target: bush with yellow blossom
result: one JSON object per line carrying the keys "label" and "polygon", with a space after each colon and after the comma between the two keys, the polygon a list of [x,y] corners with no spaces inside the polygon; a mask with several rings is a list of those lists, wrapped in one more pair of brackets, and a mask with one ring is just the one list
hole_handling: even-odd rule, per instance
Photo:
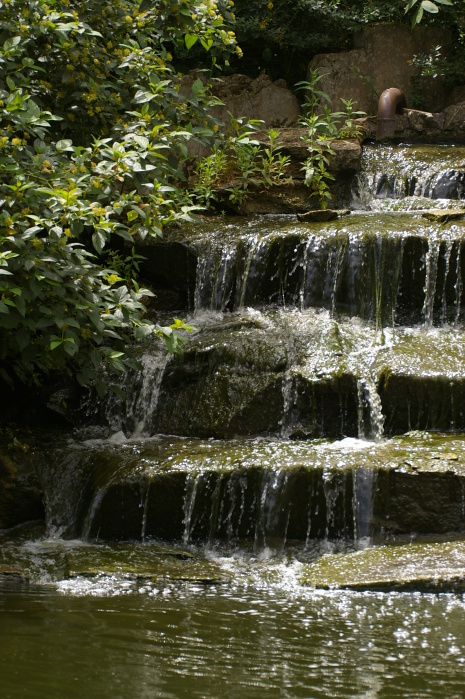
{"label": "bush with yellow blossom", "polygon": [[183,163],[187,158],[187,143],[192,139],[207,143],[214,135],[215,122],[208,114],[213,101],[207,86],[197,84],[192,94],[180,94],[180,79],[173,67],[171,54],[179,44],[188,48],[198,42],[216,63],[237,50],[229,0],[100,0],[4,0],[0,4],[0,381],[40,382],[50,370],[66,371],[84,385],[95,381],[102,392],[106,386],[99,377],[103,369],[121,372],[136,364],[126,350],[132,340],[160,335],[173,352],[179,347],[188,326],[178,320],[169,328],[154,326],[144,318],[143,297],[150,293],[104,266],[102,252],[116,234],[130,243],[148,236],[159,236],[166,224],[190,219],[195,208],[184,185]]}

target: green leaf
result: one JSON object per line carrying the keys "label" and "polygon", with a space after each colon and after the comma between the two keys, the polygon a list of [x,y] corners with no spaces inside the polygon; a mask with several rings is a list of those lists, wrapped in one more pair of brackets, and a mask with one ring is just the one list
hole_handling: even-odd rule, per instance
{"label": "green leaf", "polygon": [[416,24],[420,23],[423,16],[424,11],[422,5],[420,5],[412,22],[413,27]]}
{"label": "green leaf", "polygon": [[58,141],[56,144],[56,149],[58,152],[73,151],[72,143],[72,139],[65,139]]}
{"label": "green leaf", "polygon": [[133,101],[137,104],[142,104],[147,103],[156,98],[157,98],[157,94],[144,90],[138,90],[134,96]]}
{"label": "green leaf", "polygon": [[20,36],[16,36],[6,40],[3,45],[3,49],[6,53],[16,46],[18,46],[21,42],[21,38]]}
{"label": "green leaf", "polygon": [[134,141],[144,149],[147,149],[149,145],[149,140],[145,137],[137,135],[135,136],[134,137]]}
{"label": "green leaf", "polygon": [[206,39],[202,37],[201,39],[201,43],[207,52],[209,51],[213,44],[213,40],[211,39]]}
{"label": "green leaf", "polygon": [[421,5],[424,10],[430,13],[435,14],[439,12],[437,5],[429,0],[422,0]]}
{"label": "green leaf", "polygon": [[15,305],[18,311],[21,315],[23,317],[25,317],[26,313],[26,304],[24,298],[21,296],[16,296],[15,301]]}
{"label": "green leaf", "polygon": [[185,44],[187,49],[189,50],[194,46],[198,39],[198,36],[191,34],[186,34],[185,37]]}
{"label": "green leaf", "polygon": [[60,339],[56,340],[53,340],[50,344],[50,349],[53,350],[63,344],[63,341]]}
{"label": "green leaf", "polygon": [[99,254],[101,253],[106,243],[106,236],[100,230],[96,230],[92,236],[92,242],[95,249]]}

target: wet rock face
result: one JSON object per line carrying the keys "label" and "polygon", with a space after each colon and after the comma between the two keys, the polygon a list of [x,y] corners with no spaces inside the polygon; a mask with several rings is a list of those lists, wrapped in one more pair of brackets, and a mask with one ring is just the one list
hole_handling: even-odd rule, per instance
{"label": "wet rock face", "polygon": [[187,351],[183,362],[174,362],[168,366],[163,379],[152,429],[158,432],[169,432],[191,436],[230,438],[236,435],[254,435],[279,433],[291,421],[290,432],[296,431],[300,436],[317,437],[329,434],[339,437],[344,429],[352,434],[357,431],[356,389],[354,377],[328,372],[318,378],[289,374],[293,363],[291,356],[300,340],[279,337],[277,328],[255,328],[238,323],[235,328],[221,327],[207,331]]}
{"label": "wet rock face", "polygon": [[416,542],[397,546],[385,546],[358,551],[347,556],[324,557],[314,564],[306,565],[303,570],[302,583],[321,589],[330,589],[339,588],[353,590],[388,591],[416,591],[436,593],[447,592],[459,593],[465,591],[465,580],[463,572],[465,554],[463,540],[449,542],[429,543]]}
{"label": "wet rock face", "polygon": [[[85,516],[81,525],[75,520],[73,535],[102,541],[155,539],[168,541],[205,542],[250,540],[259,548],[268,545],[283,545],[286,540],[350,540],[373,537],[375,541],[403,542],[405,535],[437,535],[465,532],[465,469],[463,440],[456,437],[416,433],[376,444],[347,439],[338,442],[290,441],[267,439],[222,441],[166,437],[140,442],[101,445],[93,449],[93,473],[84,504]],[[90,448],[80,445],[76,451],[84,461],[89,459]],[[58,456],[49,452],[52,463]]]}
{"label": "wet rock face", "polygon": [[44,519],[45,515],[41,485],[33,467],[20,457],[14,460],[9,456],[0,452],[0,529],[8,529],[31,520]]}

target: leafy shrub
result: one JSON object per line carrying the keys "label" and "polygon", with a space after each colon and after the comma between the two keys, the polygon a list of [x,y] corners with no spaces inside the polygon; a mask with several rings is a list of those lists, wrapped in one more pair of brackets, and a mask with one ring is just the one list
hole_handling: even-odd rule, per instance
{"label": "leafy shrub", "polygon": [[158,328],[144,319],[143,297],[150,293],[133,284],[129,287],[115,269],[106,268],[102,254],[116,234],[132,246],[134,240],[160,235],[166,224],[190,219],[196,207],[186,192],[184,170],[189,140],[209,141],[214,135],[214,121],[207,113],[213,101],[206,86],[187,94],[181,94],[181,79],[173,69],[169,47],[181,42],[187,47],[197,39],[215,60],[237,50],[234,35],[226,23],[232,21],[228,0],[160,0],[156,3],[125,0],[80,1],[76,0],[6,0],[0,4],[0,376],[5,380],[39,381],[50,370],[66,370],[84,384],[97,380],[102,367],[119,372],[135,364],[125,350],[131,340],[161,335],[171,351],[179,345],[180,330],[189,328],[178,320],[169,328]]}

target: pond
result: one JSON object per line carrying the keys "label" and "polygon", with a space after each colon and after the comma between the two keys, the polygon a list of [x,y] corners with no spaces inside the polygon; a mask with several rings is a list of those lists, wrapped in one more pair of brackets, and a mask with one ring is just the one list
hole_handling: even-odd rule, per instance
{"label": "pond", "polygon": [[337,590],[326,591],[307,588],[299,583],[302,563],[292,556],[284,558],[238,554],[222,557],[216,553],[212,564],[229,578],[229,582],[168,582],[133,581],[106,575],[21,591],[4,589],[0,594],[0,634],[4,642],[0,662],[0,681],[3,699],[47,699],[51,697],[115,699],[133,697],[265,698],[280,697],[316,699],[359,697],[372,698],[450,699],[463,697],[463,676],[465,664],[465,602],[462,595],[447,594],[360,592]]}

